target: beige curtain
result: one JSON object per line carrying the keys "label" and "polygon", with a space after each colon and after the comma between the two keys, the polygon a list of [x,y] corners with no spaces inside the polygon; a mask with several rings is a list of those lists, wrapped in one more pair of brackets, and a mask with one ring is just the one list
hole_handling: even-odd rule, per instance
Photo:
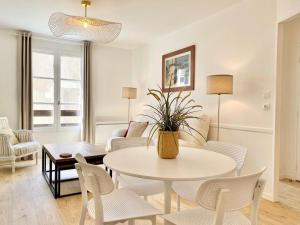
{"label": "beige curtain", "polygon": [[91,88],[91,61],[90,63],[91,57],[91,42],[87,41],[84,41],[83,52],[83,111],[82,132],[82,140],[87,142],[89,143],[93,143],[93,131],[92,109]]}
{"label": "beige curtain", "polygon": [[31,44],[31,33],[29,32],[21,32],[20,55],[20,83],[19,81],[20,87],[20,128],[23,129],[32,129],[32,64],[31,66],[32,60],[31,53],[32,49]]}

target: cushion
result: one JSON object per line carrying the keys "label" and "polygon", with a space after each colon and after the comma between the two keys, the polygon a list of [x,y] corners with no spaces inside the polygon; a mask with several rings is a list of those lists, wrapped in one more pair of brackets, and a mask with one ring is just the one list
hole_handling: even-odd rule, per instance
{"label": "cushion", "polygon": [[20,143],[19,142],[17,138],[12,130],[13,129],[2,129],[1,131],[0,129],[0,134],[10,135],[8,136],[10,136],[10,143],[13,145]]}
{"label": "cushion", "polygon": [[127,129],[117,129],[113,131],[112,136],[113,137],[125,137],[127,132]]}
{"label": "cushion", "polygon": [[141,137],[143,133],[147,127],[148,126],[148,122],[139,122],[131,121],[129,124],[128,131],[127,129],[126,137]]}
{"label": "cushion", "polygon": [[179,140],[179,146],[182,147],[186,147],[197,148],[201,148],[205,143],[205,141],[203,141],[203,144],[201,144],[197,142],[187,141],[180,139]]}
{"label": "cushion", "polygon": [[[148,138],[151,131],[154,125],[155,124],[149,124],[145,130],[142,135],[142,137],[144,137]],[[153,139],[157,138],[158,134],[158,132],[157,130],[153,136]]]}
{"label": "cushion", "polygon": [[24,143],[20,143],[13,146],[15,153],[16,156],[18,156],[26,154],[33,152],[38,151],[40,147],[40,144],[37,142],[28,142]]}
{"label": "cushion", "polygon": [[209,117],[205,115],[203,115],[199,117],[201,118],[199,119],[193,119],[189,121],[188,121],[191,127],[192,127],[199,132],[197,132],[193,130],[191,130],[191,133],[186,127],[183,131],[182,128],[179,132],[179,138],[187,142],[191,142],[201,146],[205,144],[207,139],[209,129],[210,121]]}

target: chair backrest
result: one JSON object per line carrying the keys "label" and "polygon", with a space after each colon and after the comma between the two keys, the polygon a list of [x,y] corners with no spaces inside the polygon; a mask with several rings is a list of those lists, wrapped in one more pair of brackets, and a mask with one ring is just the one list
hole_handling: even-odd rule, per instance
{"label": "chair backrest", "polygon": [[6,117],[0,117],[0,130],[6,129],[4,130],[9,129],[10,129],[8,121],[8,118]]}
{"label": "chair backrest", "polygon": [[239,145],[222,142],[214,141],[208,141],[204,147],[205,149],[220,153],[232,158],[233,159],[234,159],[237,165],[236,168],[236,174],[239,175],[240,175],[242,169],[244,164],[247,152],[247,148]]}
{"label": "chair backrest", "polygon": [[82,212],[80,222],[80,224],[84,224],[86,209],[88,202],[87,190],[91,192],[93,195],[95,218],[95,225],[104,225],[104,217],[102,201],[101,196],[102,195],[108,194],[112,192],[114,188],[114,185],[111,178],[105,170],[98,166],[94,165],[88,164],[85,159],[82,155],[78,153],[75,158],[79,162],[75,166],[79,177],[80,185],[82,193]]}
{"label": "chair backrest", "polygon": [[250,175],[244,176],[235,177],[227,178],[220,178],[208,180],[203,183],[200,187],[198,191],[196,199],[198,203],[203,207],[210,210],[216,211],[216,217],[223,213],[227,211],[231,211],[238,210],[252,204],[255,210],[252,210],[252,224],[256,224],[256,219],[257,217],[256,212],[258,207],[259,201],[263,191],[265,185],[265,181],[260,179],[261,174],[262,175],[266,168],[263,168],[262,170],[256,173]]}
{"label": "chair backrest", "polygon": [[114,188],[114,185],[112,180],[108,173],[105,170],[98,166],[90,164],[87,163],[85,159],[82,155],[78,153],[75,158],[79,162],[75,165],[76,167],[79,178],[81,184],[83,184],[86,189],[94,194],[95,196],[108,194],[112,192]]}

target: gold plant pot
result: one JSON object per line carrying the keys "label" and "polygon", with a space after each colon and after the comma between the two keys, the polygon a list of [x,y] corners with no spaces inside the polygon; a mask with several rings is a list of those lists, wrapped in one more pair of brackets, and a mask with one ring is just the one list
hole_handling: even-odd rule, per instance
{"label": "gold plant pot", "polygon": [[159,157],[165,159],[174,159],[177,157],[179,150],[179,145],[178,141],[179,133],[178,131],[159,131],[158,135],[158,140],[157,149]]}

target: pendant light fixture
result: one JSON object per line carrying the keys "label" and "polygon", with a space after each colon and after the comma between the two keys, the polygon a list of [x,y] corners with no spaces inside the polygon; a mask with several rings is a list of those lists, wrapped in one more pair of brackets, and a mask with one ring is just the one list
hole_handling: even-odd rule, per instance
{"label": "pendant light fixture", "polygon": [[57,37],[67,36],[79,38],[83,40],[88,40],[95,41],[103,43],[108,43],[113,41],[117,38],[121,31],[122,25],[121,23],[112,22],[99,19],[91,18],[87,17],[87,9],[91,4],[91,0],[82,0],[81,3],[85,10],[85,14],[84,17],[80,16],[75,16],[69,15],[59,12],[53,13],[50,17],[48,25],[52,33]]}

